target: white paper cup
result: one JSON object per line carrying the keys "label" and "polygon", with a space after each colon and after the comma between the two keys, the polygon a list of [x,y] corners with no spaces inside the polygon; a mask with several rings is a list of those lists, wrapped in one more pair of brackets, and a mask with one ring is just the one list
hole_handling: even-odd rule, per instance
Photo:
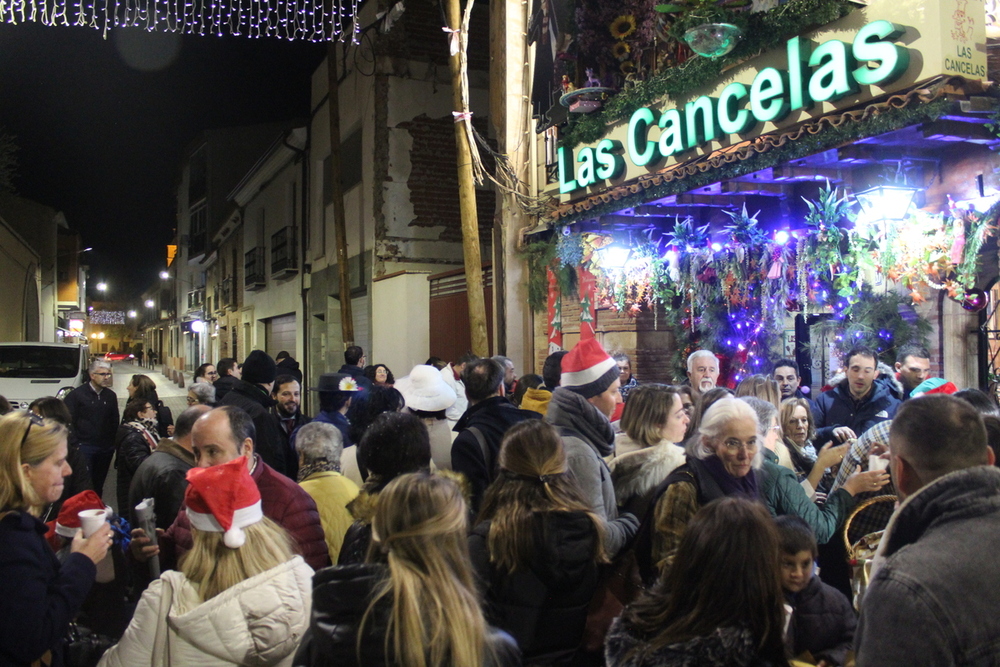
{"label": "white paper cup", "polygon": [[869,459],[869,471],[879,471],[886,470],[889,465],[889,460],[881,457],[882,456],[871,456]]}
{"label": "white paper cup", "polygon": [[85,510],[78,513],[83,531],[83,535],[86,539],[96,532],[107,519],[107,510]]}

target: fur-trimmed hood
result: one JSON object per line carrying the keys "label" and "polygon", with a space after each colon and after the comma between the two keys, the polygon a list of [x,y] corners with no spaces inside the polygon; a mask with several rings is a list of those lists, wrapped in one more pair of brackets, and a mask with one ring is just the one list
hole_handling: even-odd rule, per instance
{"label": "fur-trimmed hood", "polygon": [[651,493],[676,468],[685,463],[685,454],[683,448],[667,440],[661,440],[659,444],[622,455],[612,460],[610,466],[616,496],[620,506],[624,506],[629,499]]}
{"label": "fur-trimmed hood", "polygon": [[[374,476],[370,476],[358,495],[346,507],[354,519],[365,524],[371,524],[374,515],[379,492],[386,486]],[[464,499],[469,507],[471,495],[471,489],[467,480],[464,475],[450,470],[435,470],[434,474],[450,479],[458,485]]]}

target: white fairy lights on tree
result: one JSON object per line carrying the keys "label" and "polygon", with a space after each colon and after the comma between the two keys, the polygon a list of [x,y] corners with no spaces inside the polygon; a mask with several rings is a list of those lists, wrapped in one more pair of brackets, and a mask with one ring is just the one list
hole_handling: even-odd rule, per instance
{"label": "white fairy lights on tree", "polygon": [[354,20],[358,9],[359,0],[35,0],[0,0],[0,22],[12,24],[35,22],[50,26],[82,26],[102,30],[104,38],[112,27],[134,27],[153,31],[222,36],[226,34],[253,38],[270,37],[281,39],[320,42],[350,39],[355,42],[360,28]]}

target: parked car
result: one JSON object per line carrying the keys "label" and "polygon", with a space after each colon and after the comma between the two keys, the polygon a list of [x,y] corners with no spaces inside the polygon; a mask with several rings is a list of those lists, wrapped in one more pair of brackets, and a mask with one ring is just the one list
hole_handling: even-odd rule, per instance
{"label": "parked car", "polygon": [[117,361],[130,360],[135,358],[133,354],[120,353],[116,352],[109,352],[104,355],[104,358],[109,361]]}
{"label": "parked car", "polygon": [[90,359],[89,346],[76,344],[42,343],[25,342],[21,343],[0,343],[0,394],[7,398],[14,409],[27,409],[31,402],[40,397],[53,396],[63,398],[76,387],[88,381],[87,371]]}

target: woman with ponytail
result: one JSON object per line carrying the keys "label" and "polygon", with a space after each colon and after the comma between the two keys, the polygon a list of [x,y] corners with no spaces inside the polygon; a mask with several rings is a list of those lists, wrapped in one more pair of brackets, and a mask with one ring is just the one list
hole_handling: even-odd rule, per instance
{"label": "woman with ponytail", "polygon": [[310,628],[295,658],[294,665],[325,665],[379,667],[435,667],[441,665],[460,665],[464,667],[507,667],[521,664],[517,647],[507,634],[490,629],[484,618],[474,586],[466,539],[468,509],[457,484],[449,479],[423,472],[399,475],[380,492],[372,523],[372,539],[365,563],[330,567],[317,573],[314,578],[312,619]]}
{"label": "woman with ponytail", "polygon": [[483,588],[488,620],[514,636],[523,651],[525,665],[571,665],[582,641],[588,606],[598,583],[598,563],[603,562],[603,523],[588,507],[568,470],[565,449],[554,427],[541,420],[528,420],[513,426],[504,437],[499,457],[500,474],[486,492],[479,524],[469,539],[472,562]]}

